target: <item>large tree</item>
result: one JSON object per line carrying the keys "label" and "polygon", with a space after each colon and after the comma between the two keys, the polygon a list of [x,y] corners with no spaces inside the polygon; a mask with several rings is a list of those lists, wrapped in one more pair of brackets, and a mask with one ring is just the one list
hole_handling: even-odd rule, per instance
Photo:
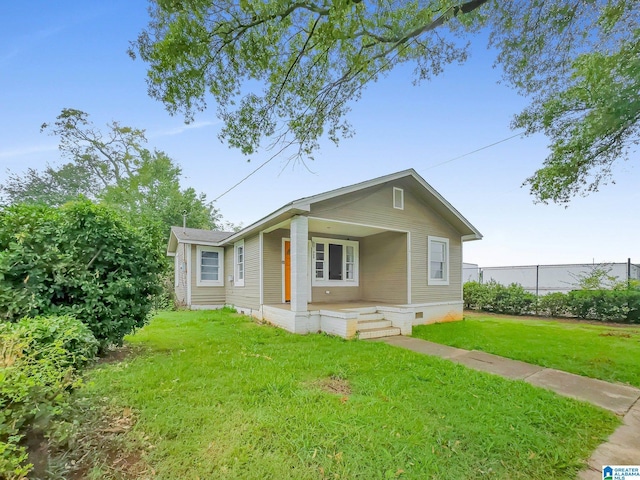
{"label": "large tree", "polygon": [[59,138],[61,155],[69,161],[58,167],[48,166],[42,171],[31,169],[24,173],[11,173],[0,189],[7,204],[36,203],[59,206],[82,195],[93,200],[108,204],[129,216],[136,224],[157,229],[159,237],[166,237],[170,226],[182,224],[182,212],[187,211],[188,225],[195,228],[221,228],[221,215],[204,194],[199,194],[192,188],[180,187],[181,169],[164,152],[148,150],[145,146],[146,141],[144,130],[121,125],[117,122],[110,123],[104,131],[98,128],[91,122],[87,113],[73,109],[64,109],[53,124],[43,124],[42,129]]}
{"label": "large tree", "polygon": [[594,190],[609,177],[614,160],[626,157],[632,144],[637,143],[640,114],[640,10],[632,0],[512,0],[418,0],[411,2],[344,0],[217,0],[152,0],[150,25],[133,42],[130,54],[148,62],[149,95],[164,102],[170,113],[183,113],[189,122],[212,95],[224,124],[220,137],[249,155],[261,147],[278,149],[294,146],[293,156],[311,157],[323,134],[335,142],[353,132],[346,119],[350,104],[359,98],[364,87],[401,63],[414,63],[418,82],[437,74],[449,63],[466,60],[469,35],[487,27],[508,81],[531,99],[531,106],[515,118],[514,126],[530,133],[542,131],[550,137],[550,154],[541,170],[526,181],[540,201],[566,202],[573,195]]}

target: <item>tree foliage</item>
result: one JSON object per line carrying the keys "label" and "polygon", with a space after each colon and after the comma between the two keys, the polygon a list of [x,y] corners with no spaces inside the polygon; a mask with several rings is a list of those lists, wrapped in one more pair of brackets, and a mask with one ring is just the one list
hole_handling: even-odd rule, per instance
{"label": "tree foliage", "polygon": [[59,148],[63,158],[70,161],[57,168],[49,166],[42,172],[30,169],[24,174],[11,174],[0,190],[4,195],[8,204],[27,203],[40,203],[53,206],[61,205],[82,195],[90,199],[106,203],[120,210],[138,225],[144,225],[158,230],[165,241],[170,225],[182,225],[182,212],[187,211],[189,227],[211,229],[221,225],[221,216],[204,194],[199,194],[192,188],[182,189],[180,185],[181,169],[162,151],[151,151],[144,147],[146,140],[144,130],[121,125],[117,122],[108,123],[106,131],[100,130],[91,122],[87,113],[73,109],[64,109],[53,124],[43,124],[41,129],[59,138]]}
{"label": "tree foliage", "polygon": [[85,323],[104,347],[112,343],[120,344],[125,335],[144,324],[151,307],[154,295],[160,292],[159,276],[163,267],[163,259],[160,252],[152,246],[152,238],[141,230],[133,227],[117,212],[107,207],[85,200],[69,203],[57,208],[40,205],[17,205],[0,210],[0,321],[16,321],[25,316],[52,315],[71,315]]}
{"label": "tree foliage", "polygon": [[593,191],[610,178],[612,164],[619,158],[625,158],[637,140],[640,111],[639,9],[632,0],[598,0],[565,2],[558,0],[517,0],[506,2],[495,0],[419,0],[411,2],[344,0],[335,1],[249,0],[153,0],[149,25],[132,44],[130,54],[147,61],[149,94],[164,103],[170,113],[183,113],[189,122],[212,95],[224,124],[220,137],[249,155],[261,147],[283,149],[295,145],[294,158],[311,157],[323,134],[335,142],[353,132],[346,119],[351,103],[359,99],[364,87],[401,63],[414,63],[417,82],[439,74],[448,63],[464,61],[467,55],[467,36],[486,26],[508,81],[531,99],[531,105],[515,118],[514,128],[525,128],[528,133],[543,131],[551,140],[551,152],[543,167],[526,181],[539,201],[567,202],[573,195]]}

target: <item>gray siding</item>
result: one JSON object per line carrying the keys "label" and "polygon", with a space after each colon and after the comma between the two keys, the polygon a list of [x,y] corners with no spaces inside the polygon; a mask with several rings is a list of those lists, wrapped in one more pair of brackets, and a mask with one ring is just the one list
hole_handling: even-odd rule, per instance
{"label": "gray siding", "polygon": [[289,230],[280,229],[263,235],[263,260],[264,278],[263,282],[264,294],[264,304],[278,304],[283,302],[283,266],[282,243],[283,238],[289,238],[290,234]]}
{"label": "gray siding", "polygon": [[[328,286],[326,287],[312,287],[312,297],[311,302],[325,302],[336,303],[360,300],[362,299],[361,291],[361,287],[339,286]],[[360,276],[360,284],[362,278]],[[329,294],[326,293],[328,290]]]}
{"label": "gray siding", "polygon": [[[191,305],[224,305],[225,301],[225,287],[221,286],[217,287],[211,286],[197,286],[197,245],[191,245],[191,264],[190,268],[191,284]],[[226,266],[225,268],[225,277],[226,275]]]}
{"label": "gray siding", "polygon": [[395,232],[387,232],[363,238],[360,244],[360,282],[362,290],[362,300],[377,301],[388,303],[407,303],[407,234]]}
{"label": "gray siding", "polygon": [[225,271],[226,303],[233,306],[255,309],[259,309],[260,305],[260,297],[259,282],[260,270],[259,235],[245,239],[244,246],[245,261],[244,286],[235,286],[233,282],[229,282],[229,276],[233,276],[234,272],[234,245],[225,247]]}
{"label": "gray siding", "polygon": [[179,243],[177,247],[176,254],[174,258],[174,292],[175,290],[176,303],[183,306],[188,304],[187,298],[187,267],[185,257],[185,253],[188,246],[183,243]]}
{"label": "gray siding", "polygon": [[[359,191],[312,205],[310,216],[356,223],[406,231],[410,233],[412,270],[411,275],[411,303],[420,303],[461,300],[462,248],[461,234],[414,194],[412,190],[415,186],[414,182],[402,179]],[[449,270],[450,274],[449,285],[427,285],[427,239],[429,235],[444,237],[449,239]],[[404,189],[404,210],[393,209],[393,186]]]}

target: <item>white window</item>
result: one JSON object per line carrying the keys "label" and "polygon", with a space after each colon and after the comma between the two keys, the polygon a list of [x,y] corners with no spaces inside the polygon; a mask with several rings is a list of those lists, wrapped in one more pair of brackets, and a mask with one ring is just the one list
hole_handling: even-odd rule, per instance
{"label": "white window", "polygon": [[440,237],[428,236],[428,285],[449,285],[449,239]]}
{"label": "white window", "polygon": [[358,242],[354,241],[331,239],[313,238],[313,273],[312,286],[358,286],[358,269],[359,265],[358,250]]}
{"label": "white window", "polygon": [[245,256],[244,239],[234,244],[234,259],[235,268],[234,277],[234,286],[244,286],[245,270]]}
{"label": "white window", "polygon": [[197,246],[196,286],[224,286],[224,259],[223,249],[217,247]]}
{"label": "white window", "polygon": [[395,209],[399,209],[403,210],[404,208],[404,193],[403,189],[395,187],[393,189],[393,206]]}

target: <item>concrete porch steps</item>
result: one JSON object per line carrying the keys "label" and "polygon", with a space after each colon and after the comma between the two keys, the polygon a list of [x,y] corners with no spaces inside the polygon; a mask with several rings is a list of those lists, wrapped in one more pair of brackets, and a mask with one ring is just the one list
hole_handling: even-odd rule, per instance
{"label": "concrete porch steps", "polygon": [[364,339],[380,338],[384,337],[395,336],[402,334],[400,328],[392,326],[392,321],[384,319],[384,315],[376,310],[375,312],[368,311],[364,312],[358,312],[357,334],[359,338]]}
{"label": "concrete porch steps", "polygon": [[369,313],[359,313],[358,316],[358,321],[360,322],[365,321],[384,320],[384,316],[383,314],[376,311],[377,312]]}
{"label": "concrete porch steps", "polygon": [[384,319],[378,320],[367,320],[363,321],[359,320],[357,326],[357,331],[369,330],[379,328],[387,328],[392,327],[392,322]]}
{"label": "concrete porch steps", "polygon": [[363,339],[384,338],[382,337],[399,336],[401,332],[400,328],[396,327],[389,326],[389,327],[361,329],[359,328],[357,332],[358,338]]}

